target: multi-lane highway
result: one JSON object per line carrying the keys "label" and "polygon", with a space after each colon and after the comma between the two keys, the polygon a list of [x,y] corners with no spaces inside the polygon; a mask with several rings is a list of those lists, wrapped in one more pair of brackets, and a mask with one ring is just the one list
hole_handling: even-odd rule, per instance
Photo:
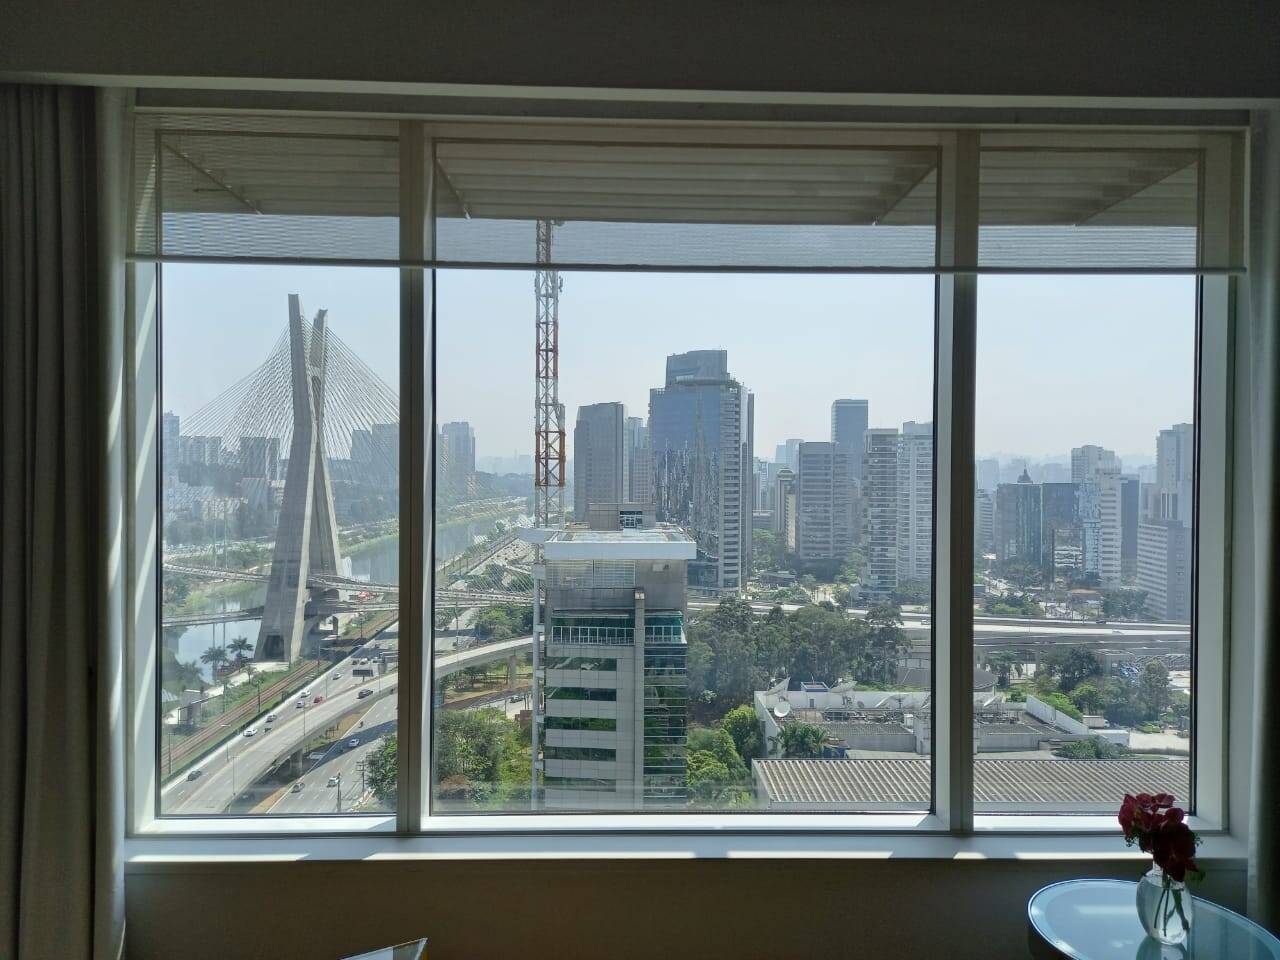
{"label": "multi-lane highway", "polygon": [[[363,798],[365,782],[360,767],[380,748],[384,737],[396,731],[396,697],[384,696],[372,705],[342,739],[328,749],[321,760],[307,759],[302,772],[267,812],[273,815],[294,815],[348,812]],[[335,777],[338,782],[330,786]]]}
{"label": "multi-lane highway", "polygon": [[[200,758],[161,790],[161,809],[164,815],[214,815],[223,813],[235,802],[281,757],[291,752],[359,704],[361,689],[377,691],[396,685],[395,670],[372,679],[352,676],[354,655],[339,662],[306,686],[306,697],[301,692],[251,721],[244,729],[255,729],[254,736],[234,735]],[[373,651],[370,644],[358,656],[367,656]],[[194,780],[189,778],[195,770],[200,771]],[[269,722],[271,714],[278,719]]]}

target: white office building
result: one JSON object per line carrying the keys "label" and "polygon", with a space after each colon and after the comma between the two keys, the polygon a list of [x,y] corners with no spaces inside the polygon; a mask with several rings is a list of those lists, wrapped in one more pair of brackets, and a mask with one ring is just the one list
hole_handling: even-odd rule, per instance
{"label": "white office building", "polygon": [[592,528],[576,524],[561,530],[529,531],[528,537],[542,541],[545,563],[534,570],[545,600],[545,621],[534,624],[533,757],[536,807],[557,810],[629,810],[686,805],[687,647],[684,626],[687,599],[686,564],[696,556],[695,543],[674,527],[630,528],[634,505],[617,505],[608,524],[609,511],[598,505],[591,510]]}
{"label": "white office building", "polygon": [[1102,586],[1118,586],[1122,580],[1122,503],[1121,462],[1114,452],[1095,445],[1086,445],[1071,450],[1072,482],[1079,484],[1079,503],[1084,573],[1096,575]]}
{"label": "white office building", "polygon": [[892,593],[897,585],[898,555],[898,430],[890,428],[871,428],[866,431],[863,464],[864,549],[866,561],[863,588],[871,597],[882,598]]}
{"label": "white office building", "polygon": [[898,440],[897,463],[897,509],[896,513],[897,581],[908,580],[929,583],[932,573],[933,496],[933,455],[934,443],[932,423],[905,422]]}

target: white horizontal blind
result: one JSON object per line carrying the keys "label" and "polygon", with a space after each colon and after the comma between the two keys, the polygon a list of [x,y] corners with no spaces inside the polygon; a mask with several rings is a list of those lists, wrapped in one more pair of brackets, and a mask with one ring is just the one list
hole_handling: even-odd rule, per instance
{"label": "white horizontal blind", "polygon": [[635,266],[653,268],[929,268],[935,263],[937,149],[821,146],[443,140],[436,143],[437,255],[445,263],[536,265],[535,224],[540,219],[556,223],[550,261],[557,266]]}
{"label": "white horizontal blind", "polygon": [[983,149],[980,159],[979,268],[1114,269],[1189,269],[1197,266],[1199,202],[1199,149],[1090,149],[1082,137],[1082,146],[1051,149]]}
{"label": "white horizontal blind", "polygon": [[399,147],[395,122],[351,119],[143,114],[135,125],[133,254],[141,256],[295,259],[393,260],[399,256]]}
{"label": "white horizontal blind", "polygon": [[[715,126],[643,129],[598,123],[579,128],[473,123],[446,125],[434,134],[435,259],[424,265],[537,267],[536,222],[554,222],[550,266],[559,268],[931,271],[937,267],[938,155],[947,131],[729,130]],[[131,255],[135,258],[211,258],[398,263],[399,146],[397,121],[348,117],[143,112],[135,121]],[[950,270],[1196,270],[1199,261],[1203,150],[1196,133],[1123,135],[1077,131],[1041,135],[996,131],[981,134],[979,247],[977,263],[948,265]]]}

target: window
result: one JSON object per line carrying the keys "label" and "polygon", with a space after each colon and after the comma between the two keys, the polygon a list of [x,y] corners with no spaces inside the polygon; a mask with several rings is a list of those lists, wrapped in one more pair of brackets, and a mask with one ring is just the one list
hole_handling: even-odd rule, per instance
{"label": "window", "polygon": [[[437,631],[437,736],[457,710],[489,714],[470,750],[491,759],[463,784],[457,768],[436,763],[436,798],[448,794],[450,812],[788,812],[797,777],[815,791],[844,767],[884,756],[909,763],[909,780],[895,787],[899,810],[926,811],[930,806],[933,514],[933,280],[927,277],[847,277],[563,271],[559,274],[560,395],[568,422],[565,515],[551,539],[540,545],[528,532],[531,459],[501,453],[527,444],[528,426],[510,415],[526,406],[533,378],[525,336],[535,283],[530,271],[441,270],[436,287],[438,416],[475,437],[475,469],[468,477],[437,490],[436,563],[448,565],[451,604],[484,594],[494,605],[474,610],[470,668],[444,674],[440,664],[455,641],[452,623]],[[581,749],[612,751],[587,796],[566,785]],[[855,789],[834,810],[879,810],[881,785],[853,774]],[[595,509],[630,500],[640,525],[628,527],[624,511]],[[476,519],[455,539],[463,507]],[[571,725],[579,719],[606,720],[609,727]]]}
{"label": "window", "polygon": [[975,812],[1111,813],[1116,793],[1167,792],[1190,803],[1192,655],[1197,287],[1193,277],[982,277],[979,284],[975,513],[975,782]]}
{"label": "window", "polygon": [[985,814],[1105,814],[1124,790],[1166,789],[1222,822],[1225,530],[1230,289],[1238,265],[1237,141],[1232,133],[724,128],[503,125],[149,112],[138,114],[130,246],[136,377],[136,640],[135,831],[195,818],[242,818],[309,829],[458,830],[480,814],[528,830],[559,816],[659,830],[681,813],[716,826],[738,815],[780,830],[857,825],[880,813],[967,831]]}

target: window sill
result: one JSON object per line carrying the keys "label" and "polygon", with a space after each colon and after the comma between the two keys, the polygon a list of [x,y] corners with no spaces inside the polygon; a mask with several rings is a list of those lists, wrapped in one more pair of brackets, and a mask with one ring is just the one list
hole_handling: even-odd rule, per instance
{"label": "window sill", "polygon": [[[410,837],[369,831],[368,823],[386,818],[315,818],[307,820],[168,822],[146,834],[126,840],[125,855],[129,870],[139,872],[213,864],[266,862],[554,859],[608,860],[683,859],[897,859],[1003,861],[1139,862],[1147,858],[1138,849],[1126,847],[1113,824],[1100,832],[1096,818],[1069,818],[1094,821],[1090,830],[1073,823],[1045,830],[1050,817],[984,818],[1005,821],[1001,832],[983,822],[974,836],[958,837],[941,832],[938,818],[922,815],[911,817],[843,817],[837,830],[834,818],[802,818],[827,821],[826,825],[792,822],[780,829],[774,816],[767,825],[719,818],[717,826],[664,823],[659,831],[649,819],[646,830],[601,823],[598,818],[569,817],[539,818],[535,829],[529,817],[472,817],[464,829],[454,820],[443,831]],[[1247,851],[1240,840],[1224,833],[1206,834],[1198,859],[1207,866],[1242,869]],[[336,834],[347,819],[356,820],[362,833]],[[521,820],[527,827],[519,832],[494,822]],[[550,820],[572,821],[571,825],[546,823]]]}

